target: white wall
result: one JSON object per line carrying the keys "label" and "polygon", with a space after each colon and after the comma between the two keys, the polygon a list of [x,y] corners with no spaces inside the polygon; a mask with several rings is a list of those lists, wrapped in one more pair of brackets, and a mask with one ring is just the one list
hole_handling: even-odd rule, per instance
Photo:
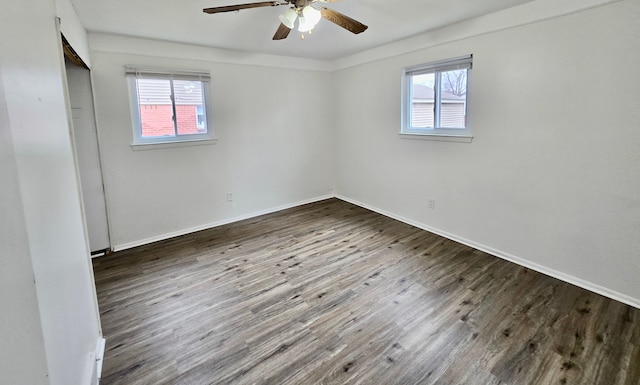
{"label": "white wall", "polygon": [[[47,383],[39,380],[29,381],[42,375],[42,358],[39,354],[43,347],[46,355],[48,383],[54,385],[88,384],[90,378],[96,347],[100,334],[96,300],[82,218],[78,184],[70,138],[69,123],[65,102],[65,90],[61,48],[55,21],[55,5],[53,0],[39,0],[27,2],[10,2],[3,5],[0,22],[1,34],[12,38],[0,40],[0,75],[3,81],[2,90],[6,104],[6,117],[2,119],[4,133],[7,128],[13,145],[13,154],[9,151],[9,165],[2,161],[3,177],[6,173],[11,187],[6,188],[3,181],[3,194],[10,195],[8,203],[16,206],[9,211],[9,220],[16,223],[14,244],[9,243],[10,251],[16,251],[16,282],[7,289],[10,296],[24,296],[25,302],[22,306],[9,304],[26,315],[24,327],[31,328],[35,321],[33,287],[29,289],[26,280],[35,281],[35,289],[42,330],[42,338],[33,330],[33,336],[2,341],[2,352],[34,352],[34,361],[15,366],[20,370],[16,384]],[[12,364],[13,360],[1,362],[0,374],[10,369],[4,366]],[[23,373],[26,364],[33,370],[33,374]],[[25,329],[15,328],[16,334],[25,334]],[[26,276],[30,264],[33,270],[32,276]],[[27,342],[33,342],[34,346],[21,346]],[[6,310],[3,302],[3,315]]]}
{"label": "white wall", "polygon": [[[339,196],[465,242],[489,252],[640,307],[640,301],[638,220],[638,132],[631,123],[638,120],[638,77],[632,70],[638,56],[637,2],[604,0],[536,1],[329,63],[284,58],[98,34],[90,35],[98,123],[114,247],[121,249],[327,195],[335,184]],[[123,67],[128,64],[211,70],[217,145],[132,151],[128,97]],[[401,67],[471,53],[475,55],[469,120],[476,138],[471,144],[412,140],[399,138]],[[436,198],[436,210],[426,209],[426,198]],[[234,192],[235,202],[226,202],[226,192]],[[298,96],[304,84],[308,90],[304,99]]]}
{"label": "white wall", "polygon": [[[202,228],[305,201],[314,200],[332,193],[334,156],[327,130],[331,128],[332,112],[329,106],[331,74],[324,71],[242,64],[225,63],[234,53],[213,57],[207,48],[128,38],[90,35],[96,113],[113,246],[119,249]],[[124,65],[204,70],[211,73],[211,104],[217,144],[211,145],[163,148],[139,151],[132,149],[132,130],[127,84],[124,74]],[[118,50],[138,52],[153,51],[153,56],[113,52]],[[227,192],[233,193],[233,202],[227,202]]]}
{"label": "white wall", "polygon": [[[619,299],[640,306],[640,169],[640,107],[640,78],[636,70],[640,57],[640,2],[623,1],[566,16],[503,30],[463,39],[345,69],[334,73],[337,159],[337,191],[341,196],[425,227],[434,229],[473,245]],[[405,66],[474,53],[468,121],[475,136],[472,144],[402,139],[398,134],[400,122],[400,73]],[[423,38],[448,41],[441,30]],[[436,198],[436,208],[429,211],[425,199]],[[470,21],[459,28],[473,28],[475,21]],[[501,23],[509,26],[508,12]]]}
{"label": "white wall", "polygon": [[46,360],[32,265],[30,256],[15,159],[2,78],[0,72],[0,181],[0,254],[2,261],[0,272],[0,307],[2,311],[0,318],[0,340],[2,344],[0,350],[0,384],[13,385],[27,384],[40,385],[48,384]]}

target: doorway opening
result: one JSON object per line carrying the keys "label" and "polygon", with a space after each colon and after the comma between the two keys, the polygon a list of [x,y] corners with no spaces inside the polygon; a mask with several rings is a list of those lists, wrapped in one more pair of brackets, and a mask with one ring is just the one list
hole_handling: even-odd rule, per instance
{"label": "doorway opening", "polygon": [[100,155],[98,134],[96,123],[90,69],[62,35],[62,42],[65,59],[65,66],[71,113],[73,139],[81,190],[88,240],[92,257],[108,254],[111,250],[106,200]]}

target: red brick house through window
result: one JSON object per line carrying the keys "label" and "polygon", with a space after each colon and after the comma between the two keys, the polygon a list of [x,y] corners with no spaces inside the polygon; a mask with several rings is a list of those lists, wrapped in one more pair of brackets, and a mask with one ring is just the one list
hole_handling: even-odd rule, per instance
{"label": "red brick house through window", "polygon": [[141,127],[141,136],[149,138],[156,137],[173,137],[177,135],[202,134],[207,132],[204,110],[203,86],[200,81],[145,78],[136,79]]}

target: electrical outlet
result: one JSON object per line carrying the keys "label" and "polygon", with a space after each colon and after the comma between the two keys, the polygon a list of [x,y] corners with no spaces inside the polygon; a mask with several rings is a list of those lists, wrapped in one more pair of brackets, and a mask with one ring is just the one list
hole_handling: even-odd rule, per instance
{"label": "electrical outlet", "polygon": [[435,199],[433,198],[429,198],[428,201],[428,208],[431,209],[435,209]]}
{"label": "electrical outlet", "polygon": [[227,195],[227,201],[229,201],[229,202],[233,201],[233,194],[230,192],[228,192]]}

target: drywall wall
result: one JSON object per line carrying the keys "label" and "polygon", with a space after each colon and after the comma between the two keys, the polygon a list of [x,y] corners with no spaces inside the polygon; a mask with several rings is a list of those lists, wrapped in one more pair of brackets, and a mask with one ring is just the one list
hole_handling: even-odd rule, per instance
{"label": "drywall wall", "polygon": [[[79,190],[70,137],[69,122],[66,105],[62,53],[53,0],[35,0],[28,2],[11,2],[4,4],[0,23],[2,34],[12,38],[0,40],[0,65],[6,109],[6,120],[12,141],[15,166],[9,165],[9,180],[18,181],[18,185],[11,185],[9,192],[14,195],[19,189],[21,202],[12,197],[17,207],[9,212],[14,218],[18,209],[22,210],[24,223],[17,217],[15,249],[21,253],[12,257],[21,259],[30,256],[37,299],[47,364],[48,383],[52,385],[65,385],[88,384],[94,364],[94,356],[100,333],[96,298],[93,285],[88,249],[83,227]],[[23,276],[22,281],[8,289],[13,296],[25,296],[24,310],[32,316],[25,319],[25,327],[33,322],[33,293],[20,291],[25,282]],[[26,347],[7,345],[3,341],[2,350],[24,351]],[[42,358],[35,355],[33,369],[39,376]],[[29,262],[21,260],[20,272],[24,274]],[[30,384],[28,375],[16,384]],[[39,349],[36,344],[32,349],[37,354]],[[11,169],[15,169],[15,175],[11,177]],[[23,341],[11,341],[16,344]]]}
{"label": "drywall wall", "polygon": [[48,384],[46,360],[32,266],[20,193],[11,133],[9,126],[7,107],[5,101],[2,74],[0,71],[0,181],[0,238],[0,255],[2,259],[2,268],[0,268],[0,305],[3,311],[0,320],[0,340],[2,344],[0,351],[0,384],[24,384],[43,385]]}
{"label": "drywall wall", "polygon": [[331,64],[334,70],[342,69],[384,58],[388,58],[415,51],[480,35],[570,14],[605,4],[616,2],[621,0],[532,0],[523,4],[505,9],[458,23],[452,24],[439,29],[430,31],[399,41],[389,43],[336,60]]}
{"label": "drywall wall", "polygon": [[[335,101],[331,109],[336,112],[337,192],[346,198],[416,224],[436,230],[492,252],[640,307],[640,195],[640,131],[636,128],[640,117],[640,78],[637,74],[640,8],[638,1],[622,1],[573,14],[439,45],[334,72]],[[469,123],[475,137],[471,144],[405,139],[400,136],[400,76],[402,67],[473,53],[474,65],[470,86]],[[427,198],[436,199],[435,209],[427,209]]]}
{"label": "drywall wall", "polygon": [[[90,34],[94,96],[112,243],[116,250],[219,224],[263,212],[319,198],[332,193],[334,156],[327,130],[331,128],[332,114],[329,108],[330,73],[320,71],[225,63],[200,59],[211,56],[207,48],[125,38],[100,35],[95,45]],[[132,147],[132,127],[127,83],[124,73],[125,65],[150,66],[172,69],[203,70],[211,73],[209,109],[217,142],[213,144],[137,150]],[[136,44],[141,52],[153,47],[154,55],[150,56],[114,52],[120,47],[135,51]],[[233,201],[227,201],[227,193],[232,193]]]}
{"label": "drywall wall", "polygon": [[[639,135],[630,126],[638,114],[629,101],[637,99],[637,75],[616,82],[601,74],[621,70],[629,72],[636,55],[637,29],[630,16],[637,12],[634,2],[602,0],[553,2],[541,1],[469,21],[331,63],[282,58],[102,34],[90,34],[96,91],[97,110],[114,247],[122,249],[320,197],[336,185],[339,196],[473,245],[509,259],[629,303],[640,304],[637,252],[638,204],[634,196],[638,158],[630,145]],[[212,72],[214,120],[218,144],[136,151],[131,148],[131,125],[123,66],[128,64],[207,70]],[[401,67],[471,53],[475,55],[469,120],[476,137],[471,144],[403,139],[398,136],[400,117],[400,79]],[[429,211],[424,203],[427,198],[436,198],[436,209]],[[226,202],[226,192],[234,193],[234,202]],[[309,172],[292,181],[303,169]],[[340,69],[331,74],[323,73],[331,68]]]}

